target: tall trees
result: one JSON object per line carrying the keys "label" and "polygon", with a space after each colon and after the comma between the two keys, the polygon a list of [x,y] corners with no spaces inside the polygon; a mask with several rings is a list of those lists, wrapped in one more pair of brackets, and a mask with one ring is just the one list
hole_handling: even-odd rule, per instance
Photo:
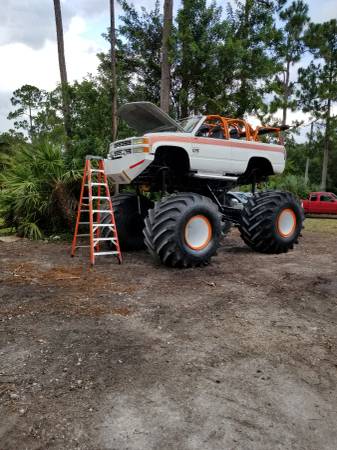
{"label": "tall trees", "polygon": [[110,46],[111,68],[111,100],[112,104],[111,119],[111,131],[112,141],[116,140],[117,128],[117,87],[116,64],[116,44],[115,21],[115,11],[114,0],[110,0]]}
{"label": "tall trees", "polygon": [[38,89],[37,87],[30,85],[23,85],[22,87],[14,91],[11,100],[12,105],[17,108],[8,114],[8,119],[15,120],[14,127],[18,129],[26,130],[31,138],[32,138],[36,129],[36,120],[38,111],[42,109],[44,105],[44,103],[47,93]]}
{"label": "tall trees", "polygon": [[54,0],[54,6],[57,38],[58,54],[62,93],[63,111],[65,131],[68,138],[71,137],[70,116],[69,94],[68,89],[68,85],[66,65],[65,59],[64,44],[63,34],[62,15],[61,9],[60,0]]}
{"label": "tall trees", "polygon": [[265,88],[265,83],[274,75],[276,67],[276,61],[270,51],[276,38],[277,32],[274,16],[274,12],[280,8],[285,2],[284,0],[267,1],[263,0],[245,0],[243,1],[238,1],[236,9],[230,8],[227,19],[231,29],[231,33],[234,37],[232,44],[232,55],[235,66],[235,72],[234,89],[232,95],[233,100],[236,105],[236,115],[241,118],[245,113],[256,112],[263,106],[263,99]]}
{"label": "tall trees", "polygon": [[332,107],[335,101],[337,103],[337,19],[320,24],[310,24],[305,39],[308,46],[316,61],[310,63],[308,67],[299,69],[299,81],[301,85],[300,97],[305,111],[311,112],[315,118],[324,120],[325,126],[324,151],[323,157],[321,186],[322,190],[326,189],[328,173],[329,154],[332,148],[331,143],[332,129],[331,131]]}
{"label": "tall trees", "polygon": [[173,4],[173,0],[164,0],[164,9],[163,30],[162,41],[161,64],[161,76],[160,99],[160,107],[167,113],[169,112],[170,100],[170,87],[171,83],[170,74],[170,64],[169,51],[170,47],[169,45],[172,26]]}
{"label": "tall trees", "polygon": [[160,13],[159,1],[157,0],[152,10],[148,11],[143,7],[140,12],[126,1],[121,0],[121,4],[124,14],[120,17],[121,23],[117,33],[121,36],[120,49],[120,64],[123,66],[124,76],[129,76],[128,92],[126,94],[126,98],[131,101],[140,100],[150,101],[159,104],[160,98],[160,90],[161,68],[160,61],[162,42],[162,17]]}
{"label": "tall trees", "polygon": [[297,105],[296,101],[293,97],[295,90],[296,82],[291,80],[291,68],[295,63],[299,62],[303,54],[305,45],[303,40],[305,28],[309,21],[308,12],[308,5],[302,0],[296,0],[291,3],[289,7],[281,11],[279,15],[282,25],[279,31],[279,35],[275,45],[277,58],[280,69],[270,86],[274,93],[274,97],[270,107],[272,113],[281,107],[282,111],[282,124],[285,125],[287,121],[287,115],[288,109],[295,110]]}
{"label": "tall trees", "polygon": [[178,48],[176,58],[176,67],[175,72],[176,80],[176,101],[178,105],[179,115],[185,117],[192,112],[196,113],[208,110],[208,100],[213,100],[217,95],[216,89],[218,76],[218,64],[216,54],[216,49],[221,40],[222,32],[220,25],[221,21],[221,8],[217,7],[214,2],[208,7],[206,0],[183,0],[182,7],[178,12],[177,19],[177,32]]}

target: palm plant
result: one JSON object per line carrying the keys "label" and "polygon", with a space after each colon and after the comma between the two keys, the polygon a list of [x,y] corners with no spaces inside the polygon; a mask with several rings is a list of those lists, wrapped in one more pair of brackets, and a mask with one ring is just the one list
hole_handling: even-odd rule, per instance
{"label": "palm plant", "polygon": [[0,176],[0,184],[2,188],[0,192],[0,210],[7,226],[14,226],[20,235],[34,239],[42,238],[43,233],[49,233],[72,225],[77,202],[73,192],[77,185],[76,181],[82,176],[78,170],[68,170],[61,147],[41,139],[30,144],[21,144],[17,146],[6,169]]}

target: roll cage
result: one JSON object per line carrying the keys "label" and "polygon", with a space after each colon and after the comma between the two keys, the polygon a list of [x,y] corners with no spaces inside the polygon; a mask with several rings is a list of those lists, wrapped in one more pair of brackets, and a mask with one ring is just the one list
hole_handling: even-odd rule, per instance
{"label": "roll cage", "polygon": [[279,143],[283,145],[281,131],[287,130],[290,126],[284,125],[278,127],[264,126],[258,126],[254,129],[248,122],[243,119],[239,119],[223,117],[219,115],[208,115],[203,117],[203,120],[200,120],[195,128],[197,136],[201,136],[226,139],[244,139],[248,141],[253,141],[257,142],[261,140],[259,136],[272,133],[276,134]]}

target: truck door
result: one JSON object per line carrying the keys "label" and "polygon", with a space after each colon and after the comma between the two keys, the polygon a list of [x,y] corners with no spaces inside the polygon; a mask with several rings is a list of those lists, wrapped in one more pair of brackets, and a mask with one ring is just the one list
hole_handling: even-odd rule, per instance
{"label": "truck door", "polygon": [[318,199],[317,195],[312,195],[309,197],[308,206],[308,212],[311,213],[319,213],[318,200]]}
{"label": "truck door", "polygon": [[219,137],[195,136],[192,138],[191,153],[191,163],[192,169],[197,170],[201,173],[217,175],[221,176],[233,173],[233,162],[231,156],[231,145],[229,140],[219,135]]}
{"label": "truck door", "polygon": [[320,207],[321,213],[326,214],[337,214],[337,203],[333,197],[328,194],[322,194],[320,197]]}

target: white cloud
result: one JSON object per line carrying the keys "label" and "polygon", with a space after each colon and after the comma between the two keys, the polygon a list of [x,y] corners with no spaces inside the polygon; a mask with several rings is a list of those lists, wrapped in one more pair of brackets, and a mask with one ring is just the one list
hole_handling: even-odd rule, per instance
{"label": "white cloud", "polygon": [[308,0],[309,8],[309,14],[313,22],[321,22],[328,21],[334,18],[337,18],[337,4],[336,0],[320,0],[322,1],[314,0]]}
{"label": "white cloud", "polygon": [[[35,49],[41,48],[45,44],[46,40],[53,40],[55,35],[55,26],[54,9],[52,0],[1,0],[0,45],[15,43],[23,43]],[[61,3],[63,27],[65,32],[67,31],[73,17],[79,16],[85,19],[91,19],[98,16],[109,16],[109,2],[106,0],[63,0]]]}
{"label": "white cloud", "polygon": [[[51,90],[55,88],[60,79],[58,61],[57,47],[56,42],[47,39],[41,49],[34,49],[22,43],[13,43],[0,46],[0,60],[6,62],[0,72],[0,99],[1,103],[0,112],[2,119],[0,117],[0,130],[8,127],[4,118],[9,112],[6,108],[10,103],[5,101],[6,95],[10,98],[12,92],[24,84],[31,84],[46,90]],[[87,30],[87,23],[83,18],[75,17],[70,22],[69,28],[64,37],[65,43],[65,52],[67,67],[69,81],[78,80],[82,79],[86,74],[96,72],[98,61],[96,54],[104,49],[104,41],[102,40],[100,45],[98,40],[89,39],[82,36]]]}
{"label": "white cloud", "polygon": [[[15,43],[4,45],[0,47],[0,60],[5,61],[4,70],[0,70],[0,85],[2,90],[11,91],[19,87],[24,84],[31,84],[44,89],[54,89],[59,79],[59,73],[57,47],[56,42],[47,40],[42,48],[36,50],[22,43]],[[89,72],[95,72],[98,62],[96,53],[102,50],[96,42],[82,36],[86,29],[86,24],[84,20],[76,17],[72,19],[69,29],[65,34],[65,51],[69,82],[70,81],[81,78]]]}

